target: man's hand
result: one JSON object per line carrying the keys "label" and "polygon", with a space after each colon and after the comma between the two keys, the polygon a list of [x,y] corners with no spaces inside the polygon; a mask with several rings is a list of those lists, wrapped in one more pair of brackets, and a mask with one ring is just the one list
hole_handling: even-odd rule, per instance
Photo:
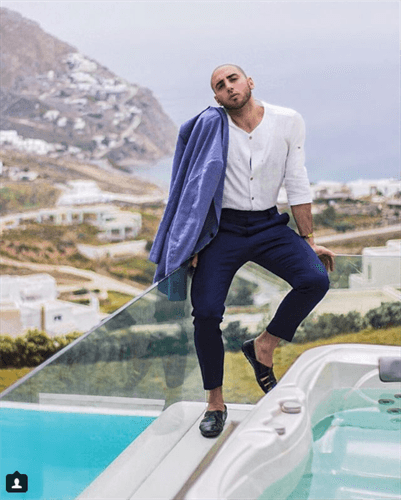
{"label": "man's hand", "polygon": [[335,253],[323,246],[317,245],[313,243],[311,247],[316,253],[324,265],[327,271],[333,271],[334,269],[334,261]]}
{"label": "man's hand", "polygon": [[198,254],[195,254],[191,262],[191,266],[194,268],[196,268],[198,263]]}
{"label": "man's hand", "polygon": [[335,254],[331,251],[324,247],[314,243],[313,232],[313,223],[311,203],[304,204],[290,206],[297,225],[298,229],[300,235],[309,235],[306,239],[311,247],[316,253],[328,271],[334,271],[334,260]]}

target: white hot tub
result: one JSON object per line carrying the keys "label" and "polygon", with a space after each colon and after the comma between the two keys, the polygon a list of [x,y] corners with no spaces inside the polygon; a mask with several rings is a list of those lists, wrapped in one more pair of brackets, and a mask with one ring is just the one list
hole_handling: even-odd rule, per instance
{"label": "white hot tub", "polygon": [[224,433],[218,439],[205,439],[200,435],[198,427],[205,408],[203,403],[178,403],[170,407],[89,486],[79,498],[172,499],[287,499],[397,499],[401,499],[400,434],[401,410],[401,378],[400,373],[401,347],[369,345],[344,344],[319,347],[306,352],[294,364],[272,392],[263,397],[256,405],[228,405],[229,416]]}

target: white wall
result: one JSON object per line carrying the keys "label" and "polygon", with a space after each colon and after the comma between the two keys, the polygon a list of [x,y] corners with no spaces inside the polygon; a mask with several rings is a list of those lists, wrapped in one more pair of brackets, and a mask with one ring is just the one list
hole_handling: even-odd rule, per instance
{"label": "white wall", "polygon": [[371,247],[363,249],[362,256],[362,274],[350,274],[350,288],[381,288],[386,286],[397,287],[401,287],[401,240],[389,240],[385,246],[381,247]]}
{"label": "white wall", "polygon": [[24,277],[16,276],[0,276],[1,297],[0,304],[0,334],[5,335],[18,336],[28,329],[42,329],[42,311],[44,307],[45,331],[51,336],[68,333],[73,331],[86,332],[98,324],[100,320],[99,305],[97,298],[93,297],[90,306],[57,300],[57,291],[55,279],[49,275],[43,274],[37,274]]}

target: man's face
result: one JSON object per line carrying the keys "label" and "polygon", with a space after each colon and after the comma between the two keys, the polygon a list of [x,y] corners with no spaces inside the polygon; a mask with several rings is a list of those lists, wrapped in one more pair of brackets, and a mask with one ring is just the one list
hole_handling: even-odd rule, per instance
{"label": "man's face", "polygon": [[252,79],[249,76],[248,78],[234,66],[224,66],[219,68],[213,73],[211,82],[215,93],[215,99],[217,103],[223,106],[227,109],[240,109],[248,102],[251,97],[254,86]]}

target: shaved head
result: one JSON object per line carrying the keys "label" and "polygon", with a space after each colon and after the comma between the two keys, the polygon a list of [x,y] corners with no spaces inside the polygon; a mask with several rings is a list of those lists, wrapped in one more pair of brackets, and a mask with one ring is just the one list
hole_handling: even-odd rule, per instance
{"label": "shaved head", "polygon": [[226,63],[228,64],[223,64],[216,67],[212,73],[211,78],[211,82],[210,82],[212,90],[214,91],[213,82],[212,82],[215,72],[224,67],[232,67],[236,69],[238,71],[246,78],[247,78],[247,76],[244,70],[240,67],[238,65],[232,64]]}

